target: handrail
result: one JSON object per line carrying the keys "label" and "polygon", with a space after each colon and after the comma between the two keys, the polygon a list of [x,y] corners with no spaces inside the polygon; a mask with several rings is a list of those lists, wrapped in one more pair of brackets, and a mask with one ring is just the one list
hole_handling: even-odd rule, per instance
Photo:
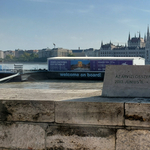
{"label": "handrail", "polygon": [[19,71],[18,73],[7,77],[5,77],[1,79],[0,78],[0,82],[5,80],[13,78],[19,75],[20,75]]}

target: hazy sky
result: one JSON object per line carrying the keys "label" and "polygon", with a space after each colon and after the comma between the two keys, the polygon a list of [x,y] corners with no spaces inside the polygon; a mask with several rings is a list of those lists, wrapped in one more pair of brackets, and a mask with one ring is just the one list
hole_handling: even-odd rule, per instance
{"label": "hazy sky", "polygon": [[117,45],[118,43],[123,44],[127,42],[129,31],[132,36],[138,35],[139,30],[143,38],[147,31],[147,27],[150,22],[150,0],[83,0],[0,0],[0,50],[10,50],[21,49],[25,50],[34,49],[40,49],[48,47],[53,49],[53,43],[55,43],[56,47],[60,47],[70,49],[78,49],[79,46],[81,49],[92,48],[99,49],[102,40],[104,44],[111,42]]}

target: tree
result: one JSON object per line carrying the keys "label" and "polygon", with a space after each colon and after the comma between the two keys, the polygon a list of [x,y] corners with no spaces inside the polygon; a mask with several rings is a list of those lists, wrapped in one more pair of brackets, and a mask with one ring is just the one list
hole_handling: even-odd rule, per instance
{"label": "tree", "polygon": [[70,54],[69,52],[68,57],[75,57],[75,55],[71,53]]}
{"label": "tree", "polygon": [[17,57],[17,58],[11,55],[7,55],[4,60],[6,62],[29,62],[40,61],[39,57],[38,59],[38,54],[34,53],[30,53],[32,54],[25,52],[24,51],[24,55],[23,53],[20,57]]}
{"label": "tree", "polygon": [[9,54],[7,55],[6,56],[4,60],[9,61],[13,61],[14,57],[15,56],[13,56]]}

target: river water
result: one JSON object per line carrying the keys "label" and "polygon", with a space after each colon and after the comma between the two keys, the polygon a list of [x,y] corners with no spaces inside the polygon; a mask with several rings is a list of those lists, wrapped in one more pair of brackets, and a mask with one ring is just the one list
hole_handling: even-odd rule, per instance
{"label": "river water", "polygon": [[19,64],[23,65],[23,69],[26,70],[33,70],[46,69],[47,71],[48,67],[47,62],[42,62],[44,63],[39,62],[41,63],[0,63],[0,69],[14,69],[14,64]]}

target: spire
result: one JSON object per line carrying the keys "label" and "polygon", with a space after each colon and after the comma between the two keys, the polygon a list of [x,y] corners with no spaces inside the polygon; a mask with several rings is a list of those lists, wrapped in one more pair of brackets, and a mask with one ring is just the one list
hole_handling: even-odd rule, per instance
{"label": "spire", "polygon": [[130,33],[129,31],[128,41],[130,41]]}
{"label": "spire", "polygon": [[141,36],[139,31],[139,39],[141,39]]}
{"label": "spire", "polygon": [[103,45],[103,41],[101,41],[101,48]]}
{"label": "spire", "polygon": [[148,24],[147,31],[147,41],[149,38],[149,26]]}
{"label": "spire", "polygon": [[144,36],[144,40],[146,43],[146,33]]}

